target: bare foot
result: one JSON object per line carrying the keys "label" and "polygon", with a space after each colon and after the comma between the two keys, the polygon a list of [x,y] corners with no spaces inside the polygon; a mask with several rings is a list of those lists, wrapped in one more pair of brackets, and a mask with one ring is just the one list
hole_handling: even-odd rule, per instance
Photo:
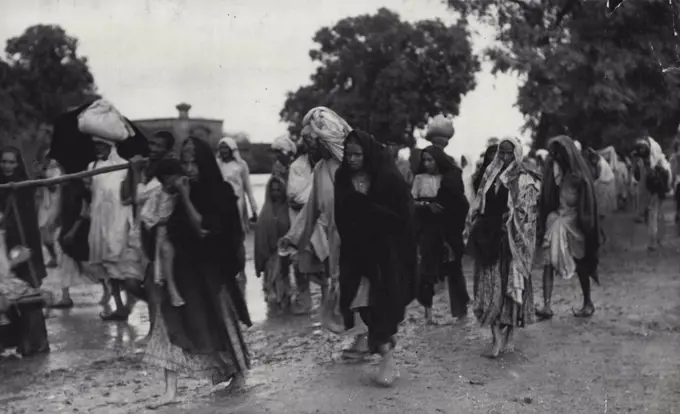
{"label": "bare foot", "polygon": [[399,377],[399,373],[397,368],[395,358],[394,360],[393,350],[391,350],[385,353],[384,353],[374,380],[378,385],[385,387],[389,387],[393,385],[395,380]]}
{"label": "bare foot", "polygon": [[175,395],[167,394],[166,392],[166,394],[156,401],[147,405],[146,408],[150,410],[155,410],[157,409],[165,406],[177,404],[179,402]]}
{"label": "bare foot", "polygon": [[545,307],[541,309],[536,309],[535,312],[536,316],[541,320],[545,320],[552,319],[553,315],[553,312],[550,307]]}
{"label": "bare foot", "polygon": [[238,373],[233,375],[231,380],[225,389],[226,391],[231,392],[241,392],[245,390],[246,382],[245,375],[242,373]]}
{"label": "bare foot", "polygon": [[348,348],[342,351],[342,358],[351,360],[362,359],[366,358],[370,354],[369,349],[367,335],[358,335],[352,345]]}
{"label": "bare foot", "polygon": [[593,304],[586,304],[582,309],[578,311],[572,310],[574,316],[577,317],[583,318],[587,318],[591,317],[594,313],[595,309]]}
{"label": "bare foot", "polygon": [[427,325],[435,326],[439,324],[437,322],[434,318],[431,308],[425,308],[425,321]]}
{"label": "bare foot", "polygon": [[497,339],[496,335],[494,335],[492,340],[492,344],[490,348],[481,355],[483,356],[492,359],[494,359],[498,357],[500,353],[502,346],[501,341]]}
{"label": "bare foot", "polygon": [[502,346],[501,352],[506,353],[511,353],[515,352],[514,328],[507,328],[507,332],[504,336],[503,347]]}

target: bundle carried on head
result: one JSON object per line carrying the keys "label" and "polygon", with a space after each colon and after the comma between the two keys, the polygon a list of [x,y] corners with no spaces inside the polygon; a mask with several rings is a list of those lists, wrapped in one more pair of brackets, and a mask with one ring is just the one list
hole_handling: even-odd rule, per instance
{"label": "bundle carried on head", "polygon": [[58,117],[54,124],[53,135],[50,150],[50,156],[59,162],[67,174],[84,171],[87,167],[96,157],[93,140],[95,136],[114,143],[118,153],[123,158],[128,159],[136,155],[147,156],[149,151],[148,142],[141,130],[119,112],[112,104],[105,100],[101,99],[81,106]]}

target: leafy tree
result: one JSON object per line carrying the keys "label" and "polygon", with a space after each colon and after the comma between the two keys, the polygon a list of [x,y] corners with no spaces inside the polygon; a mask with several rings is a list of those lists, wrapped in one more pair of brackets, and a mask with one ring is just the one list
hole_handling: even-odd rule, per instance
{"label": "leafy tree", "polygon": [[667,69],[678,62],[677,41],[674,32],[674,19],[680,10],[679,3],[657,0],[618,2],[567,0],[448,0],[449,6],[464,17],[470,16],[497,29],[497,45],[486,51],[486,56],[493,62],[495,71],[518,73],[520,84],[517,105],[526,118],[526,128],[532,131],[536,148],[544,146],[546,139],[559,133],[566,133],[585,144],[597,147],[614,144],[620,147],[644,132],[663,137],[673,133],[677,127],[680,113],[680,98],[677,93],[680,78],[675,71]]}
{"label": "leafy tree", "polygon": [[89,69],[86,58],[78,55],[78,40],[68,35],[60,26],[46,25],[37,25],[28,28],[22,35],[9,39],[5,47],[6,58],[0,61],[0,138],[6,143],[12,143],[27,149],[35,147],[49,135],[49,125],[59,115],[69,109],[97,98],[94,79]]}
{"label": "leafy tree", "polygon": [[318,47],[310,51],[310,58],[320,65],[311,78],[312,83],[288,94],[284,107],[280,114],[282,119],[290,124],[290,134],[299,134],[302,118],[311,107],[321,105],[328,106],[340,114],[354,127],[370,131],[379,137],[406,140],[408,145],[414,146],[413,131],[426,125],[428,117],[441,113],[458,115],[461,98],[476,86],[475,74],[481,66],[472,52],[469,33],[464,22],[449,27],[439,20],[428,20],[412,23],[403,21],[392,11],[382,8],[374,15],[363,15],[340,20],[335,26],[320,29],[313,38]]}

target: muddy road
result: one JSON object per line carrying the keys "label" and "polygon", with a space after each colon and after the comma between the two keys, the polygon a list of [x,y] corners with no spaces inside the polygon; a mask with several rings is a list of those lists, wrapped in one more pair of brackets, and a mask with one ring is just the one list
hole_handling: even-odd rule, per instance
{"label": "muddy road", "polygon": [[[645,227],[634,224],[629,214],[614,216],[609,250],[603,255],[600,276],[603,285],[593,289],[597,312],[591,320],[580,320],[571,316],[571,309],[581,306],[578,281],[556,281],[554,301],[555,317],[552,321],[538,323],[518,333],[517,352],[492,361],[481,356],[490,342],[490,333],[479,328],[471,316],[466,322],[455,323],[447,317],[446,294],[439,294],[435,308],[440,326],[424,326],[421,309],[413,305],[401,331],[397,353],[401,377],[391,390],[374,387],[369,378],[378,361],[349,365],[339,359],[339,352],[352,338],[333,336],[320,328],[315,317],[267,317],[261,298],[259,280],[249,275],[249,305],[258,323],[245,333],[254,359],[245,393],[228,396],[205,381],[182,378],[180,382],[181,403],[156,412],[170,413],[464,413],[680,413],[680,243],[669,210],[664,245],[660,252],[648,253],[645,247]],[[0,412],[15,413],[139,413],[164,390],[162,373],[140,364],[144,348],[134,342],[147,334],[148,322],[145,306],[138,305],[129,323],[105,323],[98,320],[100,287],[77,288],[72,296],[78,305],[70,311],[53,311],[48,323],[53,354],[25,362],[7,354],[0,362]],[[541,298],[540,268],[533,274],[537,304]],[[470,263],[465,272],[471,287]]]}

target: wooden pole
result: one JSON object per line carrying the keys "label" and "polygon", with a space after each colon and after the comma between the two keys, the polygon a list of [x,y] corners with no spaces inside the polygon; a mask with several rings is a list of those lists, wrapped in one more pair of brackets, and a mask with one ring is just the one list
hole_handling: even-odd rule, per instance
{"label": "wooden pole", "polygon": [[[71,180],[83,179],[98,175],[127,169],[131,167],[133,163],[123,163],[125,164],[104,167],[92,170],[69,174],[58,177],[46,179],[27,180],[2,184],[0,184],[0,190],[9,189],[15,190],[22,188],[41,187],[59,185]],[[147,158],[139,161],[140,164],[147,163]]]}

